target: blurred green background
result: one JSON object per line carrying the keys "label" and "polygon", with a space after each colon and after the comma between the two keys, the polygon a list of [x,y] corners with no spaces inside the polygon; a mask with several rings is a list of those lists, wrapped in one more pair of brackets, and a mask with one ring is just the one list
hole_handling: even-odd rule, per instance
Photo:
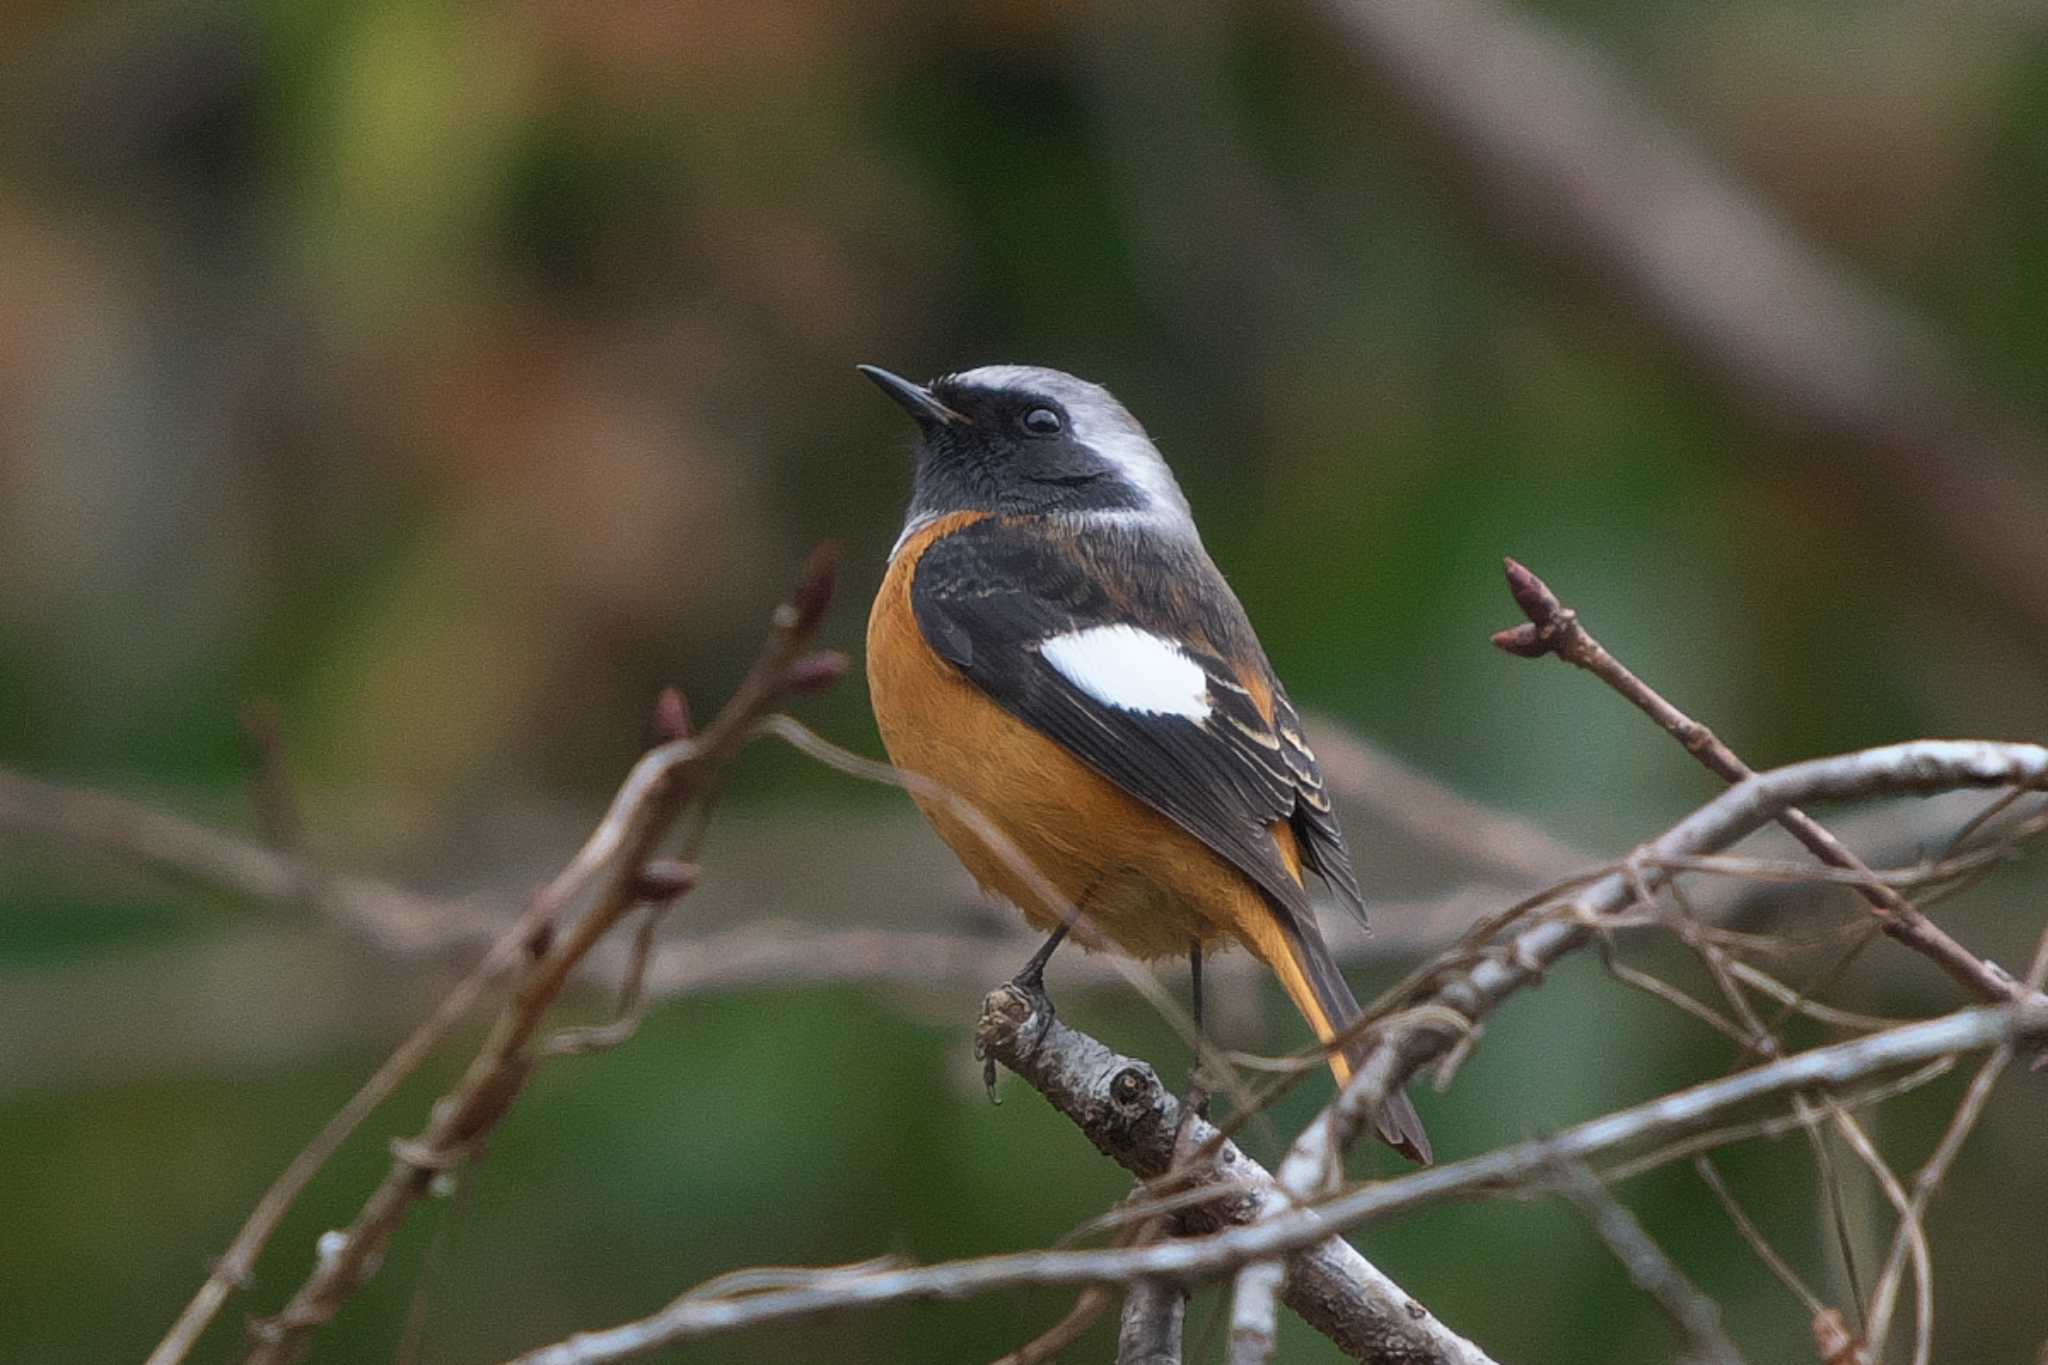
{"label": "blurred green background", "polygon": [[[1727,387],[1592,263],[1552,259],[1336,38],[1324,15],[1290,6],[655,1],[16,3],[0,17],[0,763],[258,834],[244,706],[274,703],[309,849],[325,864],[511,909],[573,850],[642,742],[656,689],[675,681],[706,711],[736,679],[809,544],[843,539],[849,566],[827,638],[854,652],[906,491],[905,424],[851,369],[866,360],[918,375],[1002,360],[1052,364],[1108,383],[1151,428],[1296,699],[1439,779],[1602,857],[1656,832],[1715,788],[1682,752],[1589,679],[1495,653],[1504,552],[1543,572],[1612,647],[1758,765],[1924,734],[2039,735],[2048,663],[2026,565],[1995,575],[1921,508],[1918,481]],[[317,1360],[481,1362],[654,1308],[691,1283],[753,1263],[948,1256],[1049,1244],[1128,1185],[1027,1091],[992,1109],[966,1058],[978,982],[921,990],[794,986],[670,999],[620,1052],[546,1069],[461,1194],[420,1210],[381,1275],[318,1340]],[[446,986],[448,965],[396,961],[300,908],[262,905],[0,830],[0,1357],[30,1362],[140,1359],[271,1178]],[[1671,6],[1548,0],[1515,11],[1584,49],[1806,238],[1923,322],[2025,430],[2048,426],[2048,36],[2034,8],[1993,3]],[[708,846],[709,883],[672,923],[999,926],[899,796],[765,750],[750,758]],[[1657,1360],[1670,1350],[1658,1315],[1570,1211],[1538,1202],[1447,1209],[1364,1233],[1367,1253],[1455,1327],[1512,1361]],[[1421,1097],[1442,1156],[1464,1156],[1722,1071],[1725,1040],[1576,962],[1502,1013],[1449,1095]],[[1938,1360],[2033,1360],[2048,1334],[2039,1077],[2009,1078],[1934,1211]],[[1068,1306],[1048,1293],[886,1312],[704,1343],[679,1360],[973,1361],[1014,1346]],[[1619,1191],[1726,1310],[1755,1361],[1809,1359],[1805,1318],[1682,1167]],[[408,1086],[316,1184],[195,1358],[234,1359],[243,1314],[275,1310],[460,1061],[451,1051]],[[1803,1141],[1731,1151],[1723,1165],[1764,1226],[1826,1298],[1848,1302]],[[2041,875],[2022,862],[1943,913],[1973,947],[2022,962],[2040,922]],[[1472,875],[1356,808],[1347,815],[1370,896],[1421,900]],[[1836,993],[1851,1007],[1930,1014],[1957,1002],[1927,965],[1880,943]],[[1127,990],[1062,996],[1070,1018],[1177,1075],[1184,1050]],[[1961,1082],[1954,1077],[1872,1119],[1888,1154],[1911,1167],[1941,1131]],[[879,753],[857,674],[802,714],[851,748]],[[1360,990],[1382,986],[1459,924],[1404,933],[1392,910]],[[1236,1002],[1235,1038],[1278,1051],[1302,1040],[1273,992]],[[1853,1173],[1848,1206],[1865,1286],[1890,1232],[1882,1201]],[[1843,902],[1802,897],[1802,925],[1847,923]],[[1189,1321],[1209,1360],[1221,1343],[1206,1295]],[[1327,1093],[1313,1084],[1275,1116],[1288,1133]],[[1294,1322],[1282,1358],[1335,1358]],[[1911,828],[1881,852],[1908,861],[1937,837]],[[1640,961],[1683,978],[1677,956],[1645,944]],[[1070,1357],[1107,1359],[1107,1328]]]}

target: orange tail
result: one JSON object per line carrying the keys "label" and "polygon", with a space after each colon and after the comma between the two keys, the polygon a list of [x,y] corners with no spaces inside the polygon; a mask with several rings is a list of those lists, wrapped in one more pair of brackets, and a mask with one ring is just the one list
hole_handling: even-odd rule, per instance
{"label": "orange tail", "polygon": [[[1248,947],[1274,970],[1289,997],[1322,1043],[1330,1043],[1361,1011],[1331,953],[1312,924],[1297,935],[1260,896],[1255,912],[1242,917],[1237,928]],[[1387,1097],[1374,1123],[1380,1139],[1411,1159],[1427,1165],[1431,1160],[1431,1146],[1419,1117],[1405,1093],[1397,1091]],[[1371,1046],[1370,1038],[1357,1040],[1329,1053],[1328,1062],[1340,1086],[1345,1083]]]}

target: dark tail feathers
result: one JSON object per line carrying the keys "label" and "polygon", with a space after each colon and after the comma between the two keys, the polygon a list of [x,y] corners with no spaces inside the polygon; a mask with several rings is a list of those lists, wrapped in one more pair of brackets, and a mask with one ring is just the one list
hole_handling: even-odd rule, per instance
{"label": "dark tail feathers", "polygon": [[[1329,950],[1312,926],[1305,935],[1292,936],[1302,971],[1326,1017],[1329,1031],[1324,1040],[1341,1032],[1360,1015],[1360,1007]],[[1398,1090],[1387,1096],[1375,1118],[1375,1130],[1380,1139],[1412,1160],[1428,1165],[1432,1159],[1431,1145],[1421,1121],[1406,1093]],[[1373,1040],[1368,1034],[1331,1053],[1330,1064],[1340,1084],[1345,1083],[1373,1046]]]}

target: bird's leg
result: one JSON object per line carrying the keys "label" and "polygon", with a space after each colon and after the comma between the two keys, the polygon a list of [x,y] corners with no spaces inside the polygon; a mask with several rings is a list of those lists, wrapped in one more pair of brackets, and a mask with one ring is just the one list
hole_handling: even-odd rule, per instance
{"label": "bird's leg", "polygon": [[[1032,1043],[1034,1049],[1050,1027],[1054,1014],[1054,1007],[1044,984],[1044,971],[1054,953],[1069,933],[1080,913],[1078,906],[1053,932],[1012,979],[1011,985],[1030,997],[1037,1025]],[[983,1057],[983,1078],[991,1103],[1000,1103],[995,1094],[996,1078],[996,1063],[993,1057]]]}
{"label": "bird's leg", "polygon": [[1052,956],[1069,933],[1078,914],[1078,910],[1059,925],[1013,978],[1011,983],[1039,1000],[1044,1000],[1050,1011],[1050,1002],[1044,987],[1044,971]]}
{"label": "bird's leg", "polygon": [[1199,939],[1191,941],[1189,955],[1191,994],[1191,1013],[1197,1040],[1197,1049],[1186,1102],[1201,1119],[1208,1120],[1208,1094],[1200,1079],[1200,1045],[1206,1036],[1203,1029],[1203,951]]}

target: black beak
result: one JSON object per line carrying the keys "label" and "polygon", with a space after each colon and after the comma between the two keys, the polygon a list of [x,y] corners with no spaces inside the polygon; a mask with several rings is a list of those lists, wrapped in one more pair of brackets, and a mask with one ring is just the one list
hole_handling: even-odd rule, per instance
{"label": "black beak", "polygon": [[862,364],[855,367],[879,387],[883,392],[907,411],[928,431],[938,426],[966,423],[969,419],[942,403],[930,390],[879,367]]}

